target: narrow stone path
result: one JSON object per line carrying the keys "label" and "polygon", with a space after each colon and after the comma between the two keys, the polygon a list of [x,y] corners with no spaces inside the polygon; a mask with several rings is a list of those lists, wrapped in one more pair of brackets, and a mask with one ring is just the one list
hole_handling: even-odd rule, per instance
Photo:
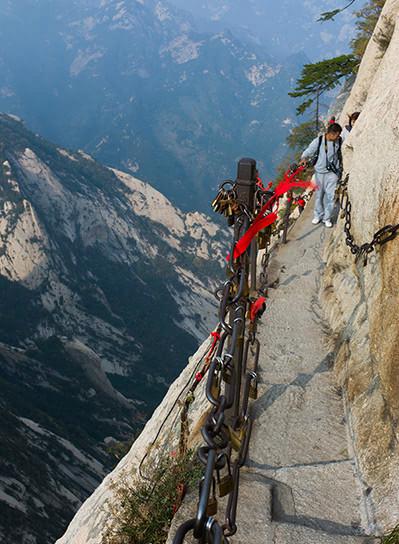
{"label": "narrow stone path", "polygon": [[319,282],[323,270],[322,251],[324,240],[328,233],[324,226],[311,225],[311,204],[290,232],[288,245],[278,248],[272,263],[277,286],[269,292],[268,308],[262,319],[259,335],[261,346],[259,397],[254,404],[255,421],[247,466],[243,471],[239,502],[238,531],[231,541],[235,544],[251,543],[274,544],[350,544],[371,542],[365,535],[368,523],[365,494],[356,473],[356,465],[348,438],[347,425],[340,390],[335,386],[332,367],[334,361],[333,342],[319,304]]}

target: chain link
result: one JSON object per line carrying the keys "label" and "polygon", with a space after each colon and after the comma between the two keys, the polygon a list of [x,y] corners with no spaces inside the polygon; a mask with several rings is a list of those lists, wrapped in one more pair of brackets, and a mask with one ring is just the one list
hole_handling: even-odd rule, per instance
{"label": "chain link", "polygon": [[344,231],[346,239],[346,244],[350,249],[351,253],[355,256],[355,263],[363,259],[363,265],[366,266],[368,262],[368,256],[379,246],[381,246],[395,238],[399,230],[399,224],[395,225],[387,225],[377,231],[372,238],[371,242],[367,242],[361,245],[356,244],[351,231],[352,227],[352,205],[349,198],[348,190],[349,174],[338,184],[336,194],[336,200],[339,201],[340,207],[342,211],[341,216],[344,220]]}

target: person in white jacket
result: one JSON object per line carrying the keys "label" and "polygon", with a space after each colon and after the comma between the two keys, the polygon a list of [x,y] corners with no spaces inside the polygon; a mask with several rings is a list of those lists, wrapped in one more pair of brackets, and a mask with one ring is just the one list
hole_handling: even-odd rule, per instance
{"label": "person in white jacket", "polygon": [[331,217],[333,212],[334,206],[335,189],[342,172],[342,154],[341,150],[342,142],[341,136],[342,128],[337,122],[329,125],[325,134],[321,135],[314,139],[303,153],[301,159],[301,164],[305,164],[310,159],[314,159],[312,160],[315,170],[315,181],[318,187],[316,194],[314,216],[312,223],[316,225],[322,221],[328,229],[332,227]]}

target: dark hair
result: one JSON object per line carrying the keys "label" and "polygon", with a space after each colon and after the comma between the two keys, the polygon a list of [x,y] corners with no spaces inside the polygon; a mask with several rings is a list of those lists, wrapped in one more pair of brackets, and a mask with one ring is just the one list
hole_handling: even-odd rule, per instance
{"label": "dark hair", "polygon": [[349,116],[349,123],[351,127],[354,120],[355,121],[356,121],[360,115],[360,112],[355,112],[350,115]]}
{"label": "dark hair", "polygon": [[332,124],[328,126],[327,130],[327,134],[334,133],[338,133],[339,135],[342,131],[342,127],[337,123],[332,123]]}

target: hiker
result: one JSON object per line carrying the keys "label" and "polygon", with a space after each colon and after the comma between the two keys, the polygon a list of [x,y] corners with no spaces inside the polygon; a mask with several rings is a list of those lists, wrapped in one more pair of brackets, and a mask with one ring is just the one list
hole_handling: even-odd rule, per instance
{"label": "hiker", "polygon": [[349,119],[349,123],[345,126],[342,132],[342,141],[345,141],[346,139],[349,135],[355,123],[360,115],[360,112],[355,112],[350,115],[348,115]]}
{"label": "hiker", "polygon": [[314,216],[312,224],[316,225],[322,221],[328,229],[332,227],[331,217],[334,209],[334,200],[336,185],[342,173],[342,154],[341,150],[342,142],[341,136],[342,128],[337,122],[329,125],[325,134],[319,136],[313,140],[307,149],[303,152],[300,164],[304,165],[308,163],[310,158],[315,170],[315,181],[317,186]]}

